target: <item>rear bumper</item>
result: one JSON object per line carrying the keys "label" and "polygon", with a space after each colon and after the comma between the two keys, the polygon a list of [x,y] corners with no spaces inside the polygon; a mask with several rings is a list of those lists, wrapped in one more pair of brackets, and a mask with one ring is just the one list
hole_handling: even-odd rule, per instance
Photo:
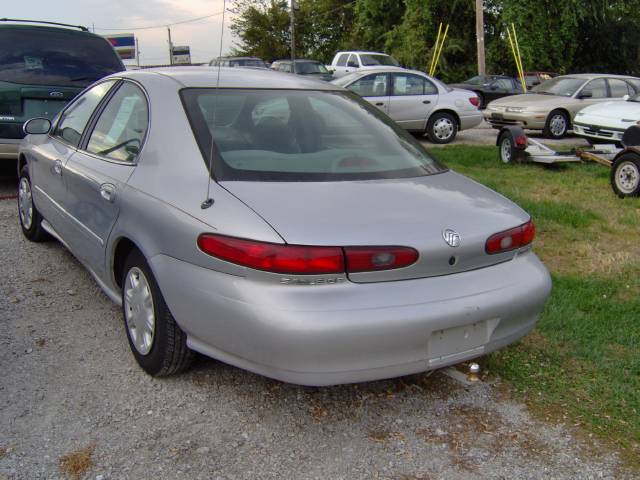
{"label": "rear bumper", "polygon": [[18,157],[18,150],[21,139],[8,139],[0,138],[0,160],[16,160]]}
{"label": "rear bumper", "polygon": [[460,123],[460,130],[464,130],[476,127],[477,126],[482,123],[483,119],[483,114],[479,111],[468,112],[463,112],[459,113]]}
{"label": "rear bumper", "polygon": [[214,358],[257,373],[291,383],[310,385],[325,385],[366,381],[394,377],[430,370],[480,356],[516,341],[535,326],[552,286],[548,271],[531,251],[502,264],[464,273],[413,280],[365,284],[343,283],[331,285],[299,286],[255,281],[216,272],[161,255],[151,258],[151,264],[170,309],[182,329],[187,332],[189,347]]}

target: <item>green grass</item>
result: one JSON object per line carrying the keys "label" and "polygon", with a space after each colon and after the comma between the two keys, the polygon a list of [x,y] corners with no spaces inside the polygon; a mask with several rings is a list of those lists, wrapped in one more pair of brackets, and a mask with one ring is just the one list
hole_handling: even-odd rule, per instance
{"label": "green grass", "polygon": [[507,165],[499,163],[496,147],[451,146],[431,153],[453,169],[482,183],[512,199],[531,214],[539,232],[533,247],[552,273],[554,285],[552,294],[536,330],[517,344],[489,356],[485,367],[510,381],[516,391],[538,412],[546,417],[570,421],[610,442],[636,466],[640,466],[640,310],[640,199],[618,199],[609,186],[609,169],[595,164],[570,164],[548,167],[533,164]]}

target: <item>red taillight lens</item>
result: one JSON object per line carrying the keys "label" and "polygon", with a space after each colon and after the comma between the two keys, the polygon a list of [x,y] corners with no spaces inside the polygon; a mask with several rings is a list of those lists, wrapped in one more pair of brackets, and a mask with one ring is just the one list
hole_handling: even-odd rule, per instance
{"label": "red taillight lens", "polygon": [[469,99],[470,103],[476,107],[480,106],[479,105],[479,101],[478,97],[470,97]]}
{"label": "red taillight lens", "polygon": [[418,252],[412,248],[404,247],[345,247],[344,250],[346,259],[347,271],[351,273],[385,270],[405,267],[414,263],[418,258]]}
{"label": "red taillight lens", "polygon": [[501,232],[495,234],[488,238],[485,249],[488,254],[494,254],[501,253],[520,248],[529,244],[532,242],[535,236],[535,227],[531,219],[529,222],[514,228]]}
{"label": "red taillight lens", "polygon": [[203,234],[198,237],[197,244],[202,251],[217,258],[233,263],[252,268],[276,273],[295,274],[336,274],[346,272],[350,273],[385,270],[405,267],[414,263],[419,257],[417,250],[406,247],[324,247],[276,244],[243,239],[214,234]]}
{"label": "red taillight lens", "polygon": [[342,249],[338,247],[315,247],[274,244],[211,234],[203,234],[198,237],[198,246],[203,252],[226,261],[252,268],[276,273],[299,274],[332,274],[344,272],[344,259]]}

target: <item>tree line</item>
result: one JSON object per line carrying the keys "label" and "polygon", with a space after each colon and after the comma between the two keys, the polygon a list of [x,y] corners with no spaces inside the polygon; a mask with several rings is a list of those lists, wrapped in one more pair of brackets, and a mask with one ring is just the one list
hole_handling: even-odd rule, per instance
{"label": "tree line", "polygon": [[[486,68],[488,73],[515,74],[516,68],[506,35],[507,26],[513,23],[516,28],[524,69],[565,73],[593,72],[598,73],[640,74],[640,0],[535,0],[484,0]],[[445,81],[458,81],[476,74],[475,0],[298,0],[299,10],[295,12],[296,57],[311,58],[329,63],[336,51],[353,49],[381,51],[391,54],[404,66],[426,71],[431,61],[440,22],[450,26],[436,75]],[[257,56],[269,61],[290,57],[290,21],[288,0],[235,0],[233,8],[235,15],[230,27],[236,38],[233,54]]]}

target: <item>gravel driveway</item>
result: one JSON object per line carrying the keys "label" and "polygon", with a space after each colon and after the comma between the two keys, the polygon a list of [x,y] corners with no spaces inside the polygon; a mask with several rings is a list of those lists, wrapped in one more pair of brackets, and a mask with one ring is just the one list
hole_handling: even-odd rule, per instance
{"label": "gravel driveway", "polygon": [[[189,372],[177,377],[158,380],[145,375],[136,365],[128,347],[119,309],[110,303],[80,264],[58,243],[33,244],[21,237],[13,199],[0,200],[0,366],[0,480],[12,479],[67,478],[60,468],[61,459],[74,452],[86,455],[67,456],[65,465],[73,472],[73,458],[79,479],[251,479],[256,478],[289,479],[468,479],[481,478],[522,479],[634,478],[619,465],[617,457],[568,427],[542,423],[532,418],[526,407],[510,398],[507,389],[496,379],[466,386],[439,372],[388,381],[324,388],[300,387],[277,382],[201,357]],[[0,197],[13,192],[16,178],[0,178]]]}

